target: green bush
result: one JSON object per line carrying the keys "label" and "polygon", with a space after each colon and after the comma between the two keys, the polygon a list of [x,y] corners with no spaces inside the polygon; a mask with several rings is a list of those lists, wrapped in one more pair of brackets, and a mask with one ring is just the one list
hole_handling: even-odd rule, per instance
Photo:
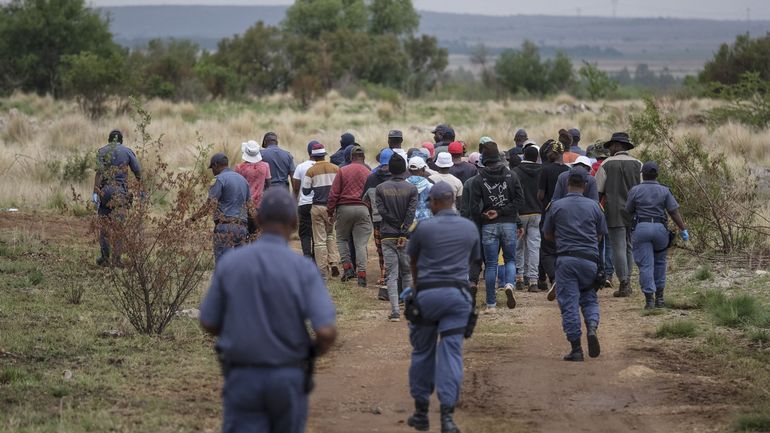
{"label": "green bush", "polygon": [[700,266],[695,270],[694,278],[699,281],[704,281],[713,279],[713,274],[709,265],[705,264],[705,265]]}
{"label": "green bush", "polygon": [[84,153],[70,155],[62,166],[62,180],[74,182],[82,182],[86,180],[88,176],[88,172],[92,167],[93,158],[89,154],[84,152]]}
{"label": "green bush", "polygon": [[661,324],[657,329],[655,333],[655,338],[690,338],[697,335],[697,327],[696,323],[690,320],[683,319],[668,322]]}
{"label": "green bush", "polygon": [[750,295],[741,295],[731,298],[726,298],[721,302],[713,302],[708,309],[717,324],[730,327],[739,327],[753,325],[764,326],[767,321],[768,313],[762,306],[756,298]]}
{"label": "green bush", "polygon": [[770,432],[770,410],[763,410],[758,412],[739,415],[734,421],[732,425],[733,430],[737,432]]}

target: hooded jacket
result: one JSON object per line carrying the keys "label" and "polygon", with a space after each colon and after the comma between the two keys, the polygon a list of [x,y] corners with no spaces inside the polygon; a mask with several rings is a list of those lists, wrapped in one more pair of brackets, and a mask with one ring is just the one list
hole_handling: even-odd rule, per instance
{"label": "hooded jacket", "polygon": [[407,178],[407,182],[411,183],[417,188],[418,194],[418,201],[415,213],[415,221],[421,221],[432,217],[433,215],[427,203],[428,196],[433,184],[430,180],[424,177],[414,175]]}
{"label": "hooded jacket", "polygon": [[512,170],[517,176],[521,185],[523,194],[524,202],[519,211],[520,215],[536,214],[540,214],[541,210],[541,206],[537,197],[539,177],[542,169],[542,165],[537,163],[523,162]]}
{"label": "hooded jacket", "polygon": [[[491,166],[481,169],[477,181],[470,183],[473,189],[470,193],[469,200],[470,214],[480,215],[480,225],[510,223],[519,223],[519,209],[525,204],[521,185],[517,176],[501,163],[497,163]],[[487,219],[483,213],[490,210],[498,211],[498,217],[493,220]]]}

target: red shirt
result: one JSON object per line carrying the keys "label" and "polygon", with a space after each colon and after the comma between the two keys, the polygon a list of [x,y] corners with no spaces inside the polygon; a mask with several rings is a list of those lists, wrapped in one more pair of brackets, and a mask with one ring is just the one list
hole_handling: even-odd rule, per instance
{"label": "red shirt", "polygon": [[328,210],[333,212],[336,207],[342,205],[367,205],[363,200],[363,189],[367,179],[372,172],[366,165],[355,162],[341,168],[333,182],[327,205]]}
{"label": "red shirt", "polygon": [[250,194],[255,207],[260,205],[265,186],[265,181],[271,179],[271,175],[269,166],[264,160],[256,163],[242,162],[236,166],[235,171],[246,179],[249,185]]}

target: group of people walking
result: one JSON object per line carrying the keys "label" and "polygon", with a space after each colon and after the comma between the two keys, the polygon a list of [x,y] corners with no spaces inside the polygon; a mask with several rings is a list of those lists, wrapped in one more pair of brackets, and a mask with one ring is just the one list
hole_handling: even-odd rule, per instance
{"label": "group of people walking", "polygon": [[[375,166],[367,165],[367,153],[350,132],[340,136],[340,147],[327,161],[328,147],[314,139],[307,144],[307,160],[295,166],[292,154],[279,147],[276,133],[265,134],[262,145],[252,141],[242,144],[243,162],[232,172],[226,154],[214,154],[209,165],[216,178],[206,205],[191,217],[193,221],[212,211],[214,216],[213,242],[217,266],[200,312],[203,327],[218,336],[217,349],[225,371],[225,432],[252,425],[259,431],[303,432],[307,409],[306,394],[314,358],[329,349],[336,335],[334,309],[323,279],[338,278],[367,287],[368,244],[373,235],[379,259],[378,297],[390,303],[389,321],[399,321],[403,302],[413,349],[409,378],[416,411],[406,422],[417,430],[428,431],[428,398],[435,388],[441,404],[441,432],[460,432],[452,418],[462,382],[462,345],[475,326],[477,289],[483,274],[485,314],[495,314],[499,285],[508,309],[517,307],[515,291],[547,292],[558,300],[565,335],[571,346],[565,361],[583,361],[581,309],[590,357],[600,356],[598,288],[611,287],[614,273],[619,280],[616,297],[629,297],[632,262],[636,261],[646,309],[664,307],[666,252],[675,234],[667,229],[670,215],[685,241],[690,238],[670,190],[657,182],[660,167],[652,160],[643,164],[628,153],[635,146],[626,133],[615,133],[608,141],[581,149],[579,129],[560,130],[557,138],[539,145],[522,130],[516,131],[513,148],[503,152],[491,137],[481,137],[476,151],[457,139],[451,126],[441,124],[433,130],[434,140],[406,150],[402,131],[389,131],[386,146],[374,156]],[[140,179],[139,162],[112,131],[109,144],[101,151],[93,198],[103,219],[128,205],[110,199],[125,190],[128,168]],[[315,262],[318,272],[308,268],[305,260],[288,254],[287,240],[298,231],[303,255]],[[109,264],[109,246],[102,245],[100,264]],[[262,232],[258,240],[245,248],[250,233]],[[246,405],[236,397],[248,392],[253,394]],[[308,319],[316,335],[311,339],[304,324]]]}

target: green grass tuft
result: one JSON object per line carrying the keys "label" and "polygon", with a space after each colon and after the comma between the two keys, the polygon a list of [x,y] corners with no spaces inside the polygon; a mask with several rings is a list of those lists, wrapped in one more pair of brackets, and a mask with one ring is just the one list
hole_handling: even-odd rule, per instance
{"label": "green grass tuft", "polygon": [[716,323],[719,325],[730,327],[739,327],[755,325],[758,326],[764,326],[767,321],[768,313],[756,298],[750,295],[741,295],[731,298],[726,298],[721,302],[712,303],[708,308]]}
{"label": "green grass tuft", "polygon": [[753,328],[746,332],[746,336],[749,340],[753,342],[762,344],[766,344],[770,343],[770,330],[764,329]]}
{"label": "green grass tuft", "polygon": [[666,306],[671,309],[684,310],[690,310],[697,309],[701,307],[695,299],[684,297],[674,297],[666,299]]}
{"label": "green grass tuft", "polygon": [[657,329],[655,333],[655,338],[690,338],[697,335],[697,327],[696,323],[690,320],[676,320],[661,324]]}
{"label": "green grass tuft", "polygon": [[704,281],[713,279],[713,273],[709,265],[705,264],[697,268],[694,275],[694,278],[699,281]]}
{"label": "green grass tuft", "polygon": [[743,414],[738,416],[734,421],[732,426],[734,431],[739,432],[770,432],[770,410],[765,410],[759,412]]}

